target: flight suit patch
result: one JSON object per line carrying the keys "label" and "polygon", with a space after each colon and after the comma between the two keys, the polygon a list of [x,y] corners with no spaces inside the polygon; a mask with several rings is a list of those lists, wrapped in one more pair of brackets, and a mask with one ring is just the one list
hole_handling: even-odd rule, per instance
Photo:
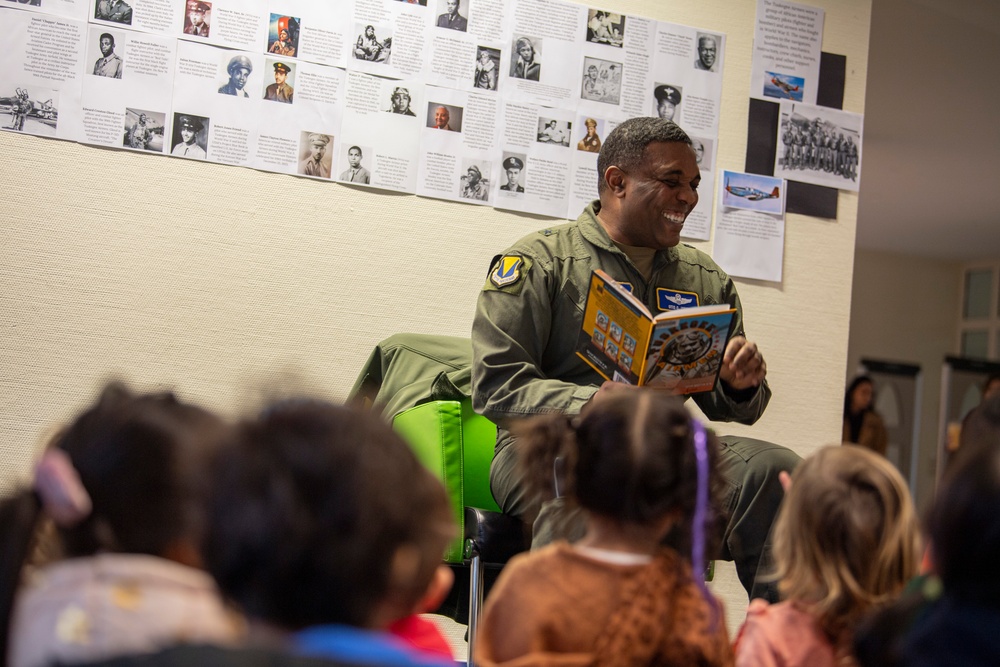
{"label": "flight suit patch", "polygon": [[699,294],[692,292],[672,290],[662,288],[657,288],[656,292],[657,296],[657,303],[659,311],[666,311],[699,306]]}
{"label": "flight suit patch", "polygon": [[504,255],[495,262],[490,272],[487,287],[511,293],[519,293],[522,285],[525,274],[530,267],[530,260],[520,255]]}

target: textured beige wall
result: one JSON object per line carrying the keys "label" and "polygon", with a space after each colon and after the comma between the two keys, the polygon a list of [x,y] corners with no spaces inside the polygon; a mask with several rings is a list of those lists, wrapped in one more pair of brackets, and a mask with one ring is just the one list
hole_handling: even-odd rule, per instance
{"label": "textured beige wall", "polygon": [[[375,341],[401,330],[466,335],[490,258],[520,236],[551,223],[547,219],[404,195],[387,194],[244,169],[104,149],[0,132],[0,208],[0,489],[25,476],[46,428],[78,411],[105,378],[115,374],[142,388],[171,387],[184,397],[234,415],[252,404],[258,388],[276,385],[308,387],[335,398],[343,398]],[[761,344],[775,396],[763,420],[754,429],[724,427],[787,445],[804,454],[839,437],[841,402],[846,363],[857,203],[857,194],[840,192],[838,221],[787,216],[783,283],[738,280],[749,335]],[[718,165],[741,171],[744,164],[754,0],[636,0],[612,2],[608,8],[727,33]],[[815,0],[826,12],[823,50],[848,55],[845,109],[863,113],[871,0]],[[730,611],[738,616],[745,601],[724,570],[717,587],[727,598]]]}

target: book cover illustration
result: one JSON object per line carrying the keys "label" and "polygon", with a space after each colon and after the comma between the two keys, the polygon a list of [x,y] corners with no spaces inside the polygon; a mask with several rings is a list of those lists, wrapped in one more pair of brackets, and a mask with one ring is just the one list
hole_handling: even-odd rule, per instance
{"label": "book cover illustration", "polygon": [[601,270],[593,271],[584,314],[577,354],[606,379],[633,384],[647,385],[680,394],[708,391],[713,388],[720,369],[734,311],[728,304],[671,310],[655,316],[624,286],[616,282]]}

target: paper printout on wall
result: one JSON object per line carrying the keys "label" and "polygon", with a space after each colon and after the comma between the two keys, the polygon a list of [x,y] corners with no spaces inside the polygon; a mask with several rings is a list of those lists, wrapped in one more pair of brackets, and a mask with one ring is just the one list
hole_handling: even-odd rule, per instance
{"label": "paper printout on wall", "polygon": [[[731,276],[779,282],[782,278],[784,234],[784,217],[783,212],[784,182],[780,179],[752,174],[724,171],[720,178],[716,224],[712,257]],[[735,208],[734,203],[743,208]]]}
{"label": "paper printout on wall", "polygon": [[346,106],[337,149],[338,160],[335,176],[340,181],[401,192],[415,193],[419,160],[419,142],[424,114],[417,115],[416,109],[424,108],[425,85],[416,81],[383,79],[358,72],[349,72],[347,76]]}
{"label": "paper printout on wall", "polygon": [[348,69],[391,78],[422,78],[425,68],[432,23],[432,8],[425,5],[389,0],[371,0],[355,4],[347,29],[350,47],[346,65]]}
{"label": "paper printout on wall", "polygon": [[775,154],[774,175],[791,180],[858,192],[861,172],[863,129],[863,115],[822,107],[784,101],[780,105],[777,142],[777,149]]}
{"label": "paper printout on wall", "polygon": [[503,106],[501,141],[500,170],[495,187],[494,207],[560,217],[564,217],[567,208],[571,168],[575,146],[571,146],[576,118],[573,111],[541,106],[522,102],[506,101]]}
{"label": "paper printout on wall", "polygon": [[416,194],[480,205],[492,205],[494,198],[492,188],[500,169],[501,158],[497,136],[500,111],[498,98],[486,92],[468,92],[428,85],[425,89],[424,108],[415,110],[421,125],[420,136],[420,158]]}
{"label": "paper printout on wall", "polygon": [[169,154],[169,125],[171,117],[173,80],[176,70],[186,64],[177,62],[176,55],[178,41],[174,38],[92,23],[87,26],[88,36],[86,61],[87,69],[83,79],[83,135],[80,140],[90,144]]}
{"label": "paper printout on wall", "polygon": [[777,100],[785,99],[812,104],[816,103],[824,20],[825,15],[823,9],[782,0],[758,0],[752,64],[750,97]]}
{"label": "paper printout on wall", "polygon": [[5,28],[6,38],[5,47],[0,55],[0,129],[70,140],[80,140],[82,136],[81,86],[87,35],[87,24],[82,21],[38,13],[0,7],[0,22]]}

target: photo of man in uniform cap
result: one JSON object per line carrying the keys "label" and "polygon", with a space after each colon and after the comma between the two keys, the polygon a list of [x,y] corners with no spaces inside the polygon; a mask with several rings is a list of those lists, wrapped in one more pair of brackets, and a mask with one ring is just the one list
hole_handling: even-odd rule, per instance
{"label": "photo of man in uniform cap", "polygon": [[101,34],[99,41],[99,45],[102,55],[95,63],[93,71],[94,75],[118,79],[122,79],[123,62],[121,58],[114,52],[115,40],[112,34],[106,32]]}
{"label": "photo of man in uniform cap", "polygon": [[474,164],[468,167],[466,175],[462,177],[462,186],[460,190],[460,196],[463,198],[484,201],[488,201],[489,185],[488,180],[483,179],[481,170]]}
{"label": "photo of man in uniform cap", "polygon": [[681,90],[675,86],[667,84],[656,85],[654,90],[655,104],[655,112],[659,118],[666,120],[675,121],[677,110],[682,98]]}
{"label": "photo of man in uniform cap", "polygon": [[206,19],[206,14],[211,12],[211,4],[207,2],[189,0],[187,4],[187,14],[183,31],[185,34],[202,37],[209,37],[210,26]]}
{"label": "photo of man in uniform cap", "polygon": [[499,187],[503,190],[510,192],[523,193],[524,189],[519,183],[519,178],[524,166],[524,161],[516,156],[508,156],[502,163],[503,168],[506,176],[506,183]]}
{"label": "photo of man in uniform cap", "polygon": [[175,138],[179,135],[180,141],[172,148],[171,155],[200,159],[204,159],[208,156],[205,149],[198,141],[198,137],[204,128],[204,123],[200,117],[186,114],[175,114]]}
{"label": "photo of man in uniform cap", "polygon": [[265,90],[264,99],[267,100],[291,104],[293,101],[294,88],[290,85],[286,83],[287,76],[293,70],[290,66],[280,62],[273,63],[275,83],[268,85]]}
{"label": "photo of man in uniform cap", "polygon": [[253,66],[251,60],[245,55],[240,54],[232,57],[228,64],[227,69],[229,76],[229,82],[218,89],[218,93],[227,95],[249,97],[248,93],[244,89],[249,76],[253,70]]}
{"label": "photo of man in uniform cap", "polygon": [[298,174],[327,178],[331,177],[331,160],[327,158],[327,149],[331,139],[329,135],[321,133],[307,133],[306,138],[306,145],[309,151],[309,156],[298,164]]}

